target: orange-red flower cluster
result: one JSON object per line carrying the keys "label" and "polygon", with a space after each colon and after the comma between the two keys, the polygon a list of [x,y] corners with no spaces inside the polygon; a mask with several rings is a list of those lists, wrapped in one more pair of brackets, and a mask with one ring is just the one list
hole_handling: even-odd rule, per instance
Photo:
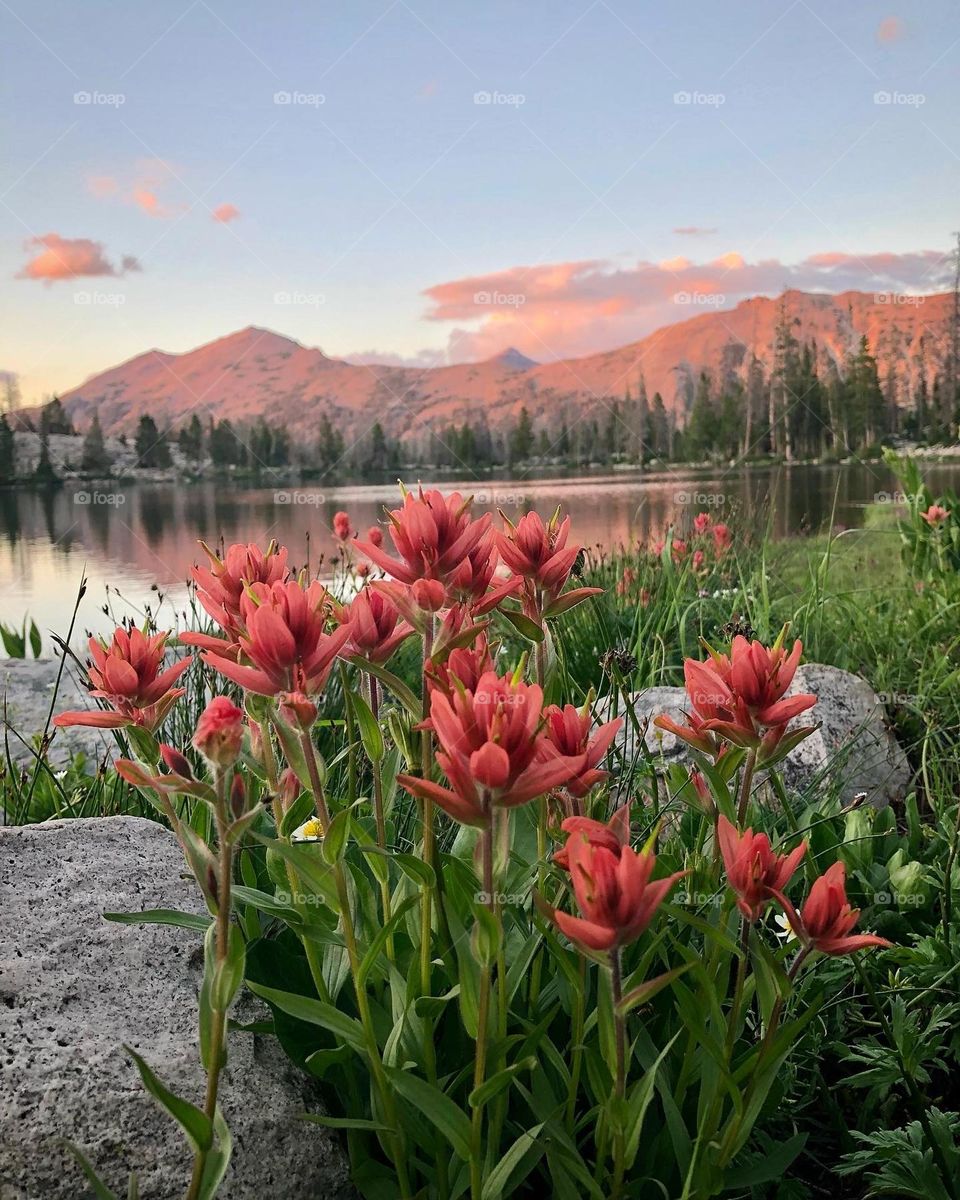
{"label": "orange-red flower cluster", "polygon": [[175,701],[185,690],[172,687],[189,665],[189,658],[163,669],[167,632],[160,632],[149,636],[135,628],[128,631],[119,626],[108,646],[92,636],[88,642],[92,662],[88,671],[92,696],[106,700],[113,710],[85,710],[64,712],[54,717],[54,724],[59,727],[82,726],[101,728],[118,728],[133,725],[153,730],[160,724]]}
{"label": "orange-red flower cluster", "polygon": [[780,644],[769,650],[759,642],[736,636],[733,641],[730,656],[711,650],[708,662],[686,659],[684,666],[686,688],[691,707],[686,723],[681,725],[665,715],[656,717],[655,726],[671,732],[701,752],[717,757],[723,748],[720,738],[738,746],[759,750],[758,762],[766,766],[778,760],[813,730],[812,725],[786,733],[787,722],[815,705],[816,697],[811,694],[785,695],[792,681],[802,653],[802,643],[797,641],[789,655]]}

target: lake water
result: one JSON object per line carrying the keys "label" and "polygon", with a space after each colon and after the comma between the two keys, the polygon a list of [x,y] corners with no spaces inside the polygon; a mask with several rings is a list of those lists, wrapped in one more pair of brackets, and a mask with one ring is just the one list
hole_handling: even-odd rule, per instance
{"label": "lake water", "polygon": [[[330,529],[335,511],[346,510],[361,533],[382,515],[383,505],[396,506],[396,485],[260,488],[205,483],[191,485],[135,486],[112,493],[99,488],[76,492],[71,484],[53,492],[0,490],[0,622],[18,624],[29,614],[43,631],[65,634],[81,578],[86,575],[89,586],[78,615],[76,644],[85,629],[106,630],[115,622],[100,610],[108,602],[114,615],[142,612],[144,603],[169,620],[184,600],[190,567],[202,554],[196,542],[278,541],[289,546],[293,563],[314,565],[335,548]],[[698,511],[707,510],[718,520],[749,513],[755,529],[769,516],[774,536],[824,528],[831,523],[847,528],[862,525],[866,506],[897,494],[894,476],[881,465],[848,464],[843,466],[742,469],[640,475],[636,472],[535,480],[440,481],[441,489],[473,492],[477,510],[502,509],[512,520],[533,508],[547,516],[559,502],[572,514],[575,539],[590,546],[647,543],[663,539],[671,526],[685,531]],[[925,472],[932,487],[960,483],[960,466],[930,466]]]}

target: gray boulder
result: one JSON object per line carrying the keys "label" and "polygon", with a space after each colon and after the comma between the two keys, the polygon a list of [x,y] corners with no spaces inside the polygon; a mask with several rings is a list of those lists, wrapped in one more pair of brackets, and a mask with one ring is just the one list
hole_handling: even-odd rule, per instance
{"label": "gray boulder", "polygon": [[[59,659],[0,659],[0,722],[5,740],[15,761],[27,763],[33,759],[30,747],[47,726],[52,702],[57,698],[53,712],[95,708],[96,704],[78,678],[79,673],[75,664],[68,662],[57,685],[61,663]],[[48,752],[49,760],[58,765],[67,762],[74,753],[83,752],[90,760],[99,761],[116,753],[116,744],[109,731],[80,727],[55,729],[51,724],[48,731],[53,739]]]}
{"label": "gray boulder", "polygon": [[[163,907],[200,912],[197,894],[174,836],[151,820],[117,816],[0,829],[0,907],[6,928],[0,942],[0,1041],[4,1064],[0,1089],[0,1200],[78,1200],[91,1194],[77,1164],[61,1142],[66,1137],[82,1150],[109,1186],[124,1196],[129,1171],[136,1170],[143,1200],[180,1200],[189,1181],[190,1154],[180,1129],[147,1094],[122,1043],[132,1046],[175,1093],[202,1106],[204,1079],[197,1048],[197,1001],[202,955],[198,933],[170,926],[117,924],[105,921],[101,913]],[[234,1138],[233,1161],[221,1194],[230,1200],[345,1199],[351,1195],[347,1163],[332,1135],[298,1116],[318,1106],[309,1081],[289,1062],[273,1038],[235,1032],[221,1084],[221,1104]]]}
{"label": "gray boulder", "polygon": [[[780,767],[788,790],[803,794],[818,791],[837,794],[845,805],[859,793],[866,793],[868,803],[881,807],[903,797],[911,781],[911,769],[904,753],[887,726],[882,702],[864,678],[825,664],[801,664],[788,694],[808,692],[818,695],[817,706],[791,723],[795,726],[819,723],[820,728],[793,750]],[[688,703],[684,688],[652,687],[634,694],[631,701],[649,753],[665,765],[688,760],[686,744],[670,732],[655,728],[652,720],[662,713],[681,723]],[[632,762],[638,751],[633,724],[628,718],[618,740],[627,760]]]}

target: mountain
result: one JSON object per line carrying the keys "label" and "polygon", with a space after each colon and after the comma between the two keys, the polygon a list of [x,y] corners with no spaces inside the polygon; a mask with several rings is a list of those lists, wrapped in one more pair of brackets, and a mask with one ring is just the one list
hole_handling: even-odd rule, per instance
{"label": "mountain", "polygon": [[250,327],[180,355],[152,350],[87,380],[60,398],[77,427],[84,428],[96,409],[106,433],[132,432],[142,414],[150,413],[161,427],[177,427],[195,412],[242,424],[262,417],[309,437],[324,412],[348,437],[379,420],[388,436],[409,437],[456,422],[485,419],[493,429],[513,423],[524,405],[534,421],[558,423],[623,397],[628,388],[635,397],[642,372],[649,397],[660,391],[667,408],[684,413],[702,370],[716,378],[744,377],[754,354],[770,372],[781,308],[798,342],[816,342],[821,367],[842,363],[863,334],[868,338],[883,380],[894,380],[897,403],[907,405],[922,369],[931,383],[948,347],[953,294],[901,297],[850,292],[834,295],[787,291],[780,298],[755,297],[725,311],[710,311],[664,327],[637,342],[609,352],[539,364],[512,348],[484,361],[429,368],[360,364],[334,358],[266,329]]}

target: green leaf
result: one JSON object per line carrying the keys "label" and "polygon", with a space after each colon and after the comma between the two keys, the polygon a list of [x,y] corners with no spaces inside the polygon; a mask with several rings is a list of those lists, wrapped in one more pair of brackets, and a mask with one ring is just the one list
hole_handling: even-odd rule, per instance
{"label": "green leaf", "polygon": [[[103,1183],[90,1163],[78,1147],[68,1140],[64,1138],[64,1144],[77,1161],[89,1182],[97,1200],[119,1200],[116,1194]],[[136,1178],[132,1175],[131,1180]]]}
{"label": "green leaf", "polygon": [[391,1127],[373,1120],[347,1117],[331,1117],[323,1114],[305,1113],[300,1115],[300,1119],[326,1127],[338,1129],[353,1129],[377,1132],[392,1132]]}
{"label": "green leaf", "polygon": [[214,925],[207,930],[205,952],[210,955],[214,965],[210,996],[211,1005],[217,1011],[222,1013],[228,1011],[243,981],[245,966],[245,944],[239,927],[231,922],[227,942],[227,955],[223,961],[217,963],[215,943],[216,929]]}
{"label": "green leaf", "polygon": [[175,926],[203,932],[212,924],[213,918],[208,915],[187,913],[171,909],[153,909],[136,912],[103,912],[103,916],[106,920],[123,924],[161,924]]}
{"label": "green leaf", "polygon": [[284,813],[280,823],[279,834],[281,838],[289,838],[294,831],[315,814],[315,805],[313,796],[308,790],[300,794],[288,810]]}
{"label": "green leaf", "polygon": [[542,643],[544,637],[544,631],[535,621],[521,612],[501,608],[500,612],[524,638],[536,644]]}
{"label": "green leaf", "polygon": [[395,1068],[384,1068],[388,1079],[400,1096],[422,1112],[451,1145],[456,1153],[466,1161],[470,1158],[471,1149],[470,1145],[471,1131],[470,1120],[454,1100],[435,1085],[406,1071]]}
{"label": "green leaf", "polygon": [[[513,1191],[538,1162],[546,1147],[537,1140],[544,1126],[541,1123],[524,1132],[499,1160],[484,1182],[481,1194],[481,1200],[500,1200],[509,1182],[512,1186]],[[520,1166],[523,1162],[522,1172]]]}
{"label": "green leaf", "polygon": [[411,907],[419,902],[419,895],[412,895],[407,898],[392,914],[389,922],[382,926],[366,951],[357,971],[356,982],[357,989],[363,987],[370,972],[376,963],[387,941]]}
{"label": "green leaf", "polygon": [[31,619],[29,638],[34,659],[39,659],[41,655],[42,645],[40,632],[35,622]]}
{"label": "green leaf", "polygon": [[351,809],[347,808],[342,810],[333,817],[321,843],[321,850],[324,860],[332,866],[341,861],[346,850],[347,838],[350,827]]}
{"label": "green leaf", "polygon": [[431,888],[436,887],[436,876],[432,867],[424,861],[409,853],[394,853],[393,859],[404,873],[416,883]]}
{"label": "green leaf", "polygon": [[748,1188],[763,1184],[785,1177],[787,1170],[801,1152],[808,1138],[808,1133],[798,1133],[788,1140],[775,1146],[768,1154],[756,1161],[726,1170],[724,1178],[726,1188],[733,1189]]}
{"label": "green leaf", "polygon": [[354,693],[350,693],[350,700],[359,728],[361,740],[365,753],[372,763],[377,763],[382,759],[384,752],[384,741],[381,729],[369,706],[361,695]]}
{"label": "green leaf", "polygon": [[256,994],[289,1015],[306,1022],[324,1027],[360,1053],[366,1054],[366,1045],[363,1029],[359,1021],[342,1012],[334,1006],[313,998],[268,987],[248,980],[247,987]]}
{"label": "green leaf", "polygon": [[144,1059],[126,1044],[124,1048],[135,1061],[144,1085],[148,1091],[178,1123],[184,1131],[194,1150],[209,1150],[213,1139],[213,1130],[210,1120],[197,1106],[171,1093],[154,1074]]}
{"label": "green leaf", "polygon": [[633,989],[620,1000],[619,1010],[621,1014],[625,1015],[636,1006],[649,1000],[675,979],[691,968],[692,963],[688,963],[680,967],[675,968],[651,980],[646,981]]}
{"label": "green leaf", "polygon": [[421,716],[421,706],[419,700],[405,683],[395,675],[381,665],[368,662],[362,658],[356,656],[349,659],[353,664],[382,682],[398,699],[413,717],[419,720]]}
{"label": "green leaf", "polygon": [[290,843],[272,839],[254,832],[253,837],[295,868],[304,889],[309,889],[334,911],[338,911],[337,895],[330,866],[323,859],[316,844],[308,843],[294,845]]}
{"label": "green leaf", "polygon": [[207,1153],[197,1200],[213,1200],[219,1190],[225,1176],[232,1154],[232,1137],[222,1112],[218,1105],[214,1115],[213,1126],[216,1137],[216,1146]]}
{"label": "green leaf", "polygon": [[499,1071],[470,1093],[468,1101],[472,1108],[482,1107],[491,1099],[509,1086],[514,1077],[521,1071],[532,1071],[539,1065],[536,1057],[530,1056],[519,1061]]}
{"label": "green leaf", "polygon": [[291,925],[298,926],[303,923],[300,915],[294,907],[272,895],[259,889],[242,885],[233,885],[232,892],[234,900],[242,904],[249,905],[269,915],[279,917]]}
{"label": "green leaf", "polygon": [[680,1035],[678,1031],[627,1097],[625,1137],[625,1162],[628,1169],[632,1166],[639,1149],[641,1133],[646,1113],[653,1096],[656,1082],[657,1073],[663,1061]]}

